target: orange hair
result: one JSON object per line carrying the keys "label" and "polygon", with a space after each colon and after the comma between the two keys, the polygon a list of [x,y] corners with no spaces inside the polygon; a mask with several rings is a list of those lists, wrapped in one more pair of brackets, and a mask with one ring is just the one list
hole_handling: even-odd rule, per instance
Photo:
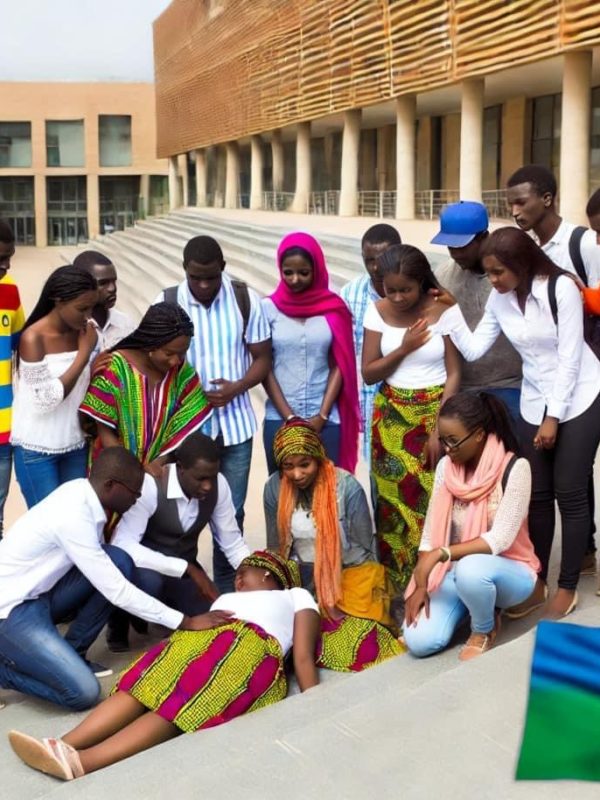
{"label": "orange hair", "polygon": [[[314,575],[317,599],[322,610],[326,612],[340,601],[342,595],[341,580],[341,553],[339,524],[337,511],[336,478],[335,466],[331,460],[325,458],[320,464],[314,484],[311,510],[316,529]],[[281,479],[277,515],[277,521],[279,536],[279,553],[287,559],[291,548],[291,518],[297,503],[297,489],[283,473]]]}

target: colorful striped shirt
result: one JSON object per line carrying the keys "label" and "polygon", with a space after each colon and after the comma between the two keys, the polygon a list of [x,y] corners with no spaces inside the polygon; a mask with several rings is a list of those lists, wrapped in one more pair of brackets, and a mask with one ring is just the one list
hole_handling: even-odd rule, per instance
{"label": "colorful striped shirt", "polygon": [[364,334],[363,321],[367,307],[371,302],[375,302],[381,298],[374,287],[368,274],[364,274],[351,281],[341,289],[340,294],[348,306],[352,314],[355,351],[356,351],[360,406],[364,430],[363,435],[363,457],[370,464],[370,433],[374,398],[381,384],[368,385],[363,382],[361,370],[363,335]]}
{"label": "colorful striped shirt", "polygon": [[18,346],[21,331],[24,325],[25,319],[18,288],[10,276],[6,275],[0,280],[0,446],[9,442],[11,427],[11,416],[13,400],[12,371],[12,357]]}
{"label": "colorful striped shirt", "polygon": [[[210,391],[213,387],[209,381],[221,378],[232,381],[242,380],[249,367],[251,358],[247,345],[270,340],[270,330],[257,293],[249,288],[250,310],[245,340],[243,334],[244,323],[229,276],[223,272],[221,288],[212,303],[207,307],[198,302],[191,293],[185,280],[178,286],[177,301],[188,314],[194,325],[194,334],[188,352],[188,360],[195,368],[206,391]],[[222,408],[216,408],[209,422],[203,431],[214,438],[221,433],[225,446],[239,444],[251,438],[257,430],[257,421],[252,406],[249,392],[243,392]],[[163,300],[162,292],[157,301]]]}

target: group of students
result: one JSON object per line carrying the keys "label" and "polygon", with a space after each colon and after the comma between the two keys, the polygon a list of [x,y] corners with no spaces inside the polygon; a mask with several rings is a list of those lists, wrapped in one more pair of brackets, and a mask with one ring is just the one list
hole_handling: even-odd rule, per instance
{"label": "group of students", "polygon": [[[90,250],[50,276],[28,321],[15,309],[9,345],[17,350],[13,434],[16,475],[29,508],[0,545],[0,684],[80,710],[96,704],[102,667],[85,661],[88,648],[108,621],[109,648],[128,650],[128,626],[156,622],[177,631],[142,655],[119,679],[111,696],[63,739],[38,740],[12,731],[10,744],[27,763],[63,779],[75,778],[184,732],[215,725],[286,696],[284,657],[292,647],[295,673],[302,692],[318,683],[317,666],[354,672],[409,651],[420,657],[445,648],[459,625],[469,619],[471,632],[458,658],[469,660],[487,651],[497,639],[501,611],[518,618],[543,605],[545,617],[562,617],[576,607],[579,572],[594,565],[592,467],[600,436],[600,364],[584,335],[584,308],[575,276],[582,262],[584,283],[594,288],[600,281],[600,248],[592,231],[578,231],[555,213],[555,178],[540,166],[519,169],[509,180],[508,197],[517,226],[488,232],[487,212],[481,204],[462,201],[443,210],[435,243],[448,245],[451,262],[434,273],[424,255],[384,223],[368,229],[361,242],[366,273],[345,286],[340,296],[330,290],[325,258],[316,238],[300,232],[284,237],[277,251],[280,285],[263,301],[244,284],[229,279],[219,244],[206,235],[192,238],[183,252],[184,282],[161,293],[137,326],[115,311],[116,273],[108,260]],[[244,507],[256,421],[248,391],[262,382],[267,394],[263,439],[270,476],[263,491],[268,549],[251,554],[243,538]],[[561,566],[557,590],[548,599],[547,578],[557,499],[562,522]],[[197,561],[197,536],[208,525],[214,538],[213,581]],[[355,477],[360,430],[370,469],[374,526],[366,493]],[[591,225],[600,214],[598,193],[588,207]],[[55,624],[72,618],[64,639]]]}

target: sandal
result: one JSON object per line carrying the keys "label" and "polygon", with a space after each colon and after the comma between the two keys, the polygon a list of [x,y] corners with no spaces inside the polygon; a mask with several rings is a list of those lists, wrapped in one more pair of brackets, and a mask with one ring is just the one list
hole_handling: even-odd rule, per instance
{"label": "sandal", "polygon": [[500,627],[500,614],[496,614],[494,628],[488,633],[482,633],[472,632],[467,641],[459,653],[458,657],[460,661],[467,661],[482,655],[494,646]]}
{"label": "sandal", "polygon": [[11,746],[16,755],[29,766],[39,771],[65,781],[69,781],[85,775],[77,751],[60,739],[48,738],[39,740],[17,731],[10,731],[8,737]]}

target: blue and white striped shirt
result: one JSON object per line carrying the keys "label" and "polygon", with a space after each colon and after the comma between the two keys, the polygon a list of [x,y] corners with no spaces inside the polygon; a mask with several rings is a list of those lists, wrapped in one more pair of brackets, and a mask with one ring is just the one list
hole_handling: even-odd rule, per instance
{"label": "blue and white striped shirt", "polygon": [[381,299],[374,287],[368,274],[364,274],[351,281],[341,289],[340,294],[350,309],[353,319],[353,330],[355,350],[357,361],[359,396],[361,412],[364,430],[363,437],[363,455],[366,461],[370,464],[370,456],[371,424],[374,398],[381,384],[368,385],[363,382],[361,370],[363,335],[364,335],[363,322],[366,310],[370,303]]}
{"label": "blue and white striped shirt", "polygon": [[[194,334],[188,352],[188,360],[196,370],[204,389],[209,392],[212,387],[210,381],[219,378],[234,381],[241,380],[249,369],[251,358],[247,345],[267,341],[270,337],[269,328],[258,295],[249,287],[250,309],[245,341],[243,337],[243,320],[229,276],[223,272],[221,288],[208,308],[198,302],[191,293],[185,280],[178,286],[177,299],[179,304],[189,315],[194,325]],[[251,438],[257,429],[257,421],[252,406],[249,392],[243,392],[222,408],[217,408],[207,423],[205,432],[214,438],[222,433],[224,446],[239,444]],[[163,293],[156,301],[164,300]]]}

